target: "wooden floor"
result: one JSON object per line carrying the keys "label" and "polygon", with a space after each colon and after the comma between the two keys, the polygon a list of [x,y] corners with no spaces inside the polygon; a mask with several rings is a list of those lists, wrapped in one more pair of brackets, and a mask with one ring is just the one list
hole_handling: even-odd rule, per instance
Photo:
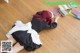
{"label": "wooden floor", "polygon": [[[20,52],[18,53],[80,53],[80,20],[78,20],[69,15],[68,15],[65,17],[60,18],[59,22],[58,23],[58,27],[56,29],[52,30],[45,30],[39,33],[40,35],[41,40],[43,44],[43,46],[39,49],[33,52],[28,52],[24,50],[23,50]],[[4,0],[0,0],[0,42],[1,40],[5,40],[8,38],[4,35],[7,35],[5,34],[9,32],[7,31],[9,31],[16,20],[20,20],[25,23],[29,22],[30,21],[31,21],[33,15],[38,11],[45,10],[45,9],[48,10],[52,10],[53,8],[53,6],[47,6],[42,3],[45,1],[51,1],[49,0],[10,0],[9,4],[7,4],[4,2],[2,1]],[[79,2],[80,2],[79,0],[76,1]],[[73,1],[73,0],[69,0],[72,1]],[[57,0],[55,0],[57,1],[59,0]],[[63,0],[60,0],[61,1]],[[74,0],[75,1],[77,0]]]}

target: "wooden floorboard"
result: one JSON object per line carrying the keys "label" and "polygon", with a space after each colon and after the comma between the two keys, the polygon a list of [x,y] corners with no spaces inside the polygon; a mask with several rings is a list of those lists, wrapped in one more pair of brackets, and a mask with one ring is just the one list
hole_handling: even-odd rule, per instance
{"label": "wooden floorboard", "polygon": [[[58,23],[58,27],[56,29],[52,30],[45,30],[39,33],[41,40],[43,44],[43,46],[39,49],[33,52],[28,52],[24,50],[23,50],[20,52],[18,53],[80,53],[80,20],[78,20],[69,15],[65,16],[67,17],[61,17]],[[47,6],[42,3],[45,1],[56,1],[54,0],[10,0],[8,4],[7,4],[2,0],[0,0],[0,42],[1,40],[5,40],[8,38],[5,36],[11,28],[13,24],[14,24],[16,20],[20,20],[24,23],[26,23],[30,21],[31,21],[32,17],[37,11],[46,10],[51,10],[53,9],[55,5],[53,6]],[[77,0],[70,0],[68,1],[73,1],[80,2],[79,0],[75,1]],[[60,0],[61,1],[66,1],[64,0]],[[79,9],[80,11],[80,6]],[[57,1],[59,1],[57,0],[55,0]],[[67,1],[69,0],[65,0]]]}

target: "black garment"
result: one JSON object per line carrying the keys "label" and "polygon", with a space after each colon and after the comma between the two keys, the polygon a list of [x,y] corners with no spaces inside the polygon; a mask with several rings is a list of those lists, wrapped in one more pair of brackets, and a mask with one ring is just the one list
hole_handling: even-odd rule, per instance
{"label": "black garment", "polygon": [[24,48],[28,51],[34,51],[36,49],[41,47],[42,45],[41,44],[39,45],[35,44],[32,40],[31,34],[29,33],[26,32],[28,31],[17,31],[13,33],[12,34],[13,38],[18,42],[20,43],[20,45],[24,46]]}
{"label": "black garment", "polygon": [[34,16],[31,22],[32,24],[32,29],[37,30],[35,31],[39,32],[50,27],[48,24],[40,20],[35,18]]}
{"label": "black garment", "polygon": [[40,20],[34,17],[33,18],[31,22],[32,24],[32,28],[38,32],[39,32],[45,29],[53,29],[57,27],[57,23],[55,22],[54,22],[50,25],[47,24],[47,23]]}

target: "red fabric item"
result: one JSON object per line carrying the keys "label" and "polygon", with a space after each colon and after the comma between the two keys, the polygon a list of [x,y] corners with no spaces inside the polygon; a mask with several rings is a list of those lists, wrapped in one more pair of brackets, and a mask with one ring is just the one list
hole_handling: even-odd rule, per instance
{"label": "red fabric item", "polygon": [[37,14],[37,12],[34,16],[34,17],[40,20],[45,22],[50,25],[51,23],[52,25],[52,13],[46,10],[44,10],[40,13],[42,14]]}

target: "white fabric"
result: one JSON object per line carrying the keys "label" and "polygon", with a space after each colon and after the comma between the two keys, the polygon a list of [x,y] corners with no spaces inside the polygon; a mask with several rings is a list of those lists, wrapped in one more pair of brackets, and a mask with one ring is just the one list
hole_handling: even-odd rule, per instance
{"label": "white fabric", "polygon": [[15,26],[5,35],[9,38],[13,35],[10,35],[16,31],[19,31],[20,30],[24,31],[28,30],[27,34],[28,33],[31,33],[32,40],[34,43],[39,45],[42,44],[39,38],[39,34],[33,29],[30,27],[32,26],[31,22],[26,23],[28,24],[23,24],[22,22],[18,20],[17,22],[16,20]]}

